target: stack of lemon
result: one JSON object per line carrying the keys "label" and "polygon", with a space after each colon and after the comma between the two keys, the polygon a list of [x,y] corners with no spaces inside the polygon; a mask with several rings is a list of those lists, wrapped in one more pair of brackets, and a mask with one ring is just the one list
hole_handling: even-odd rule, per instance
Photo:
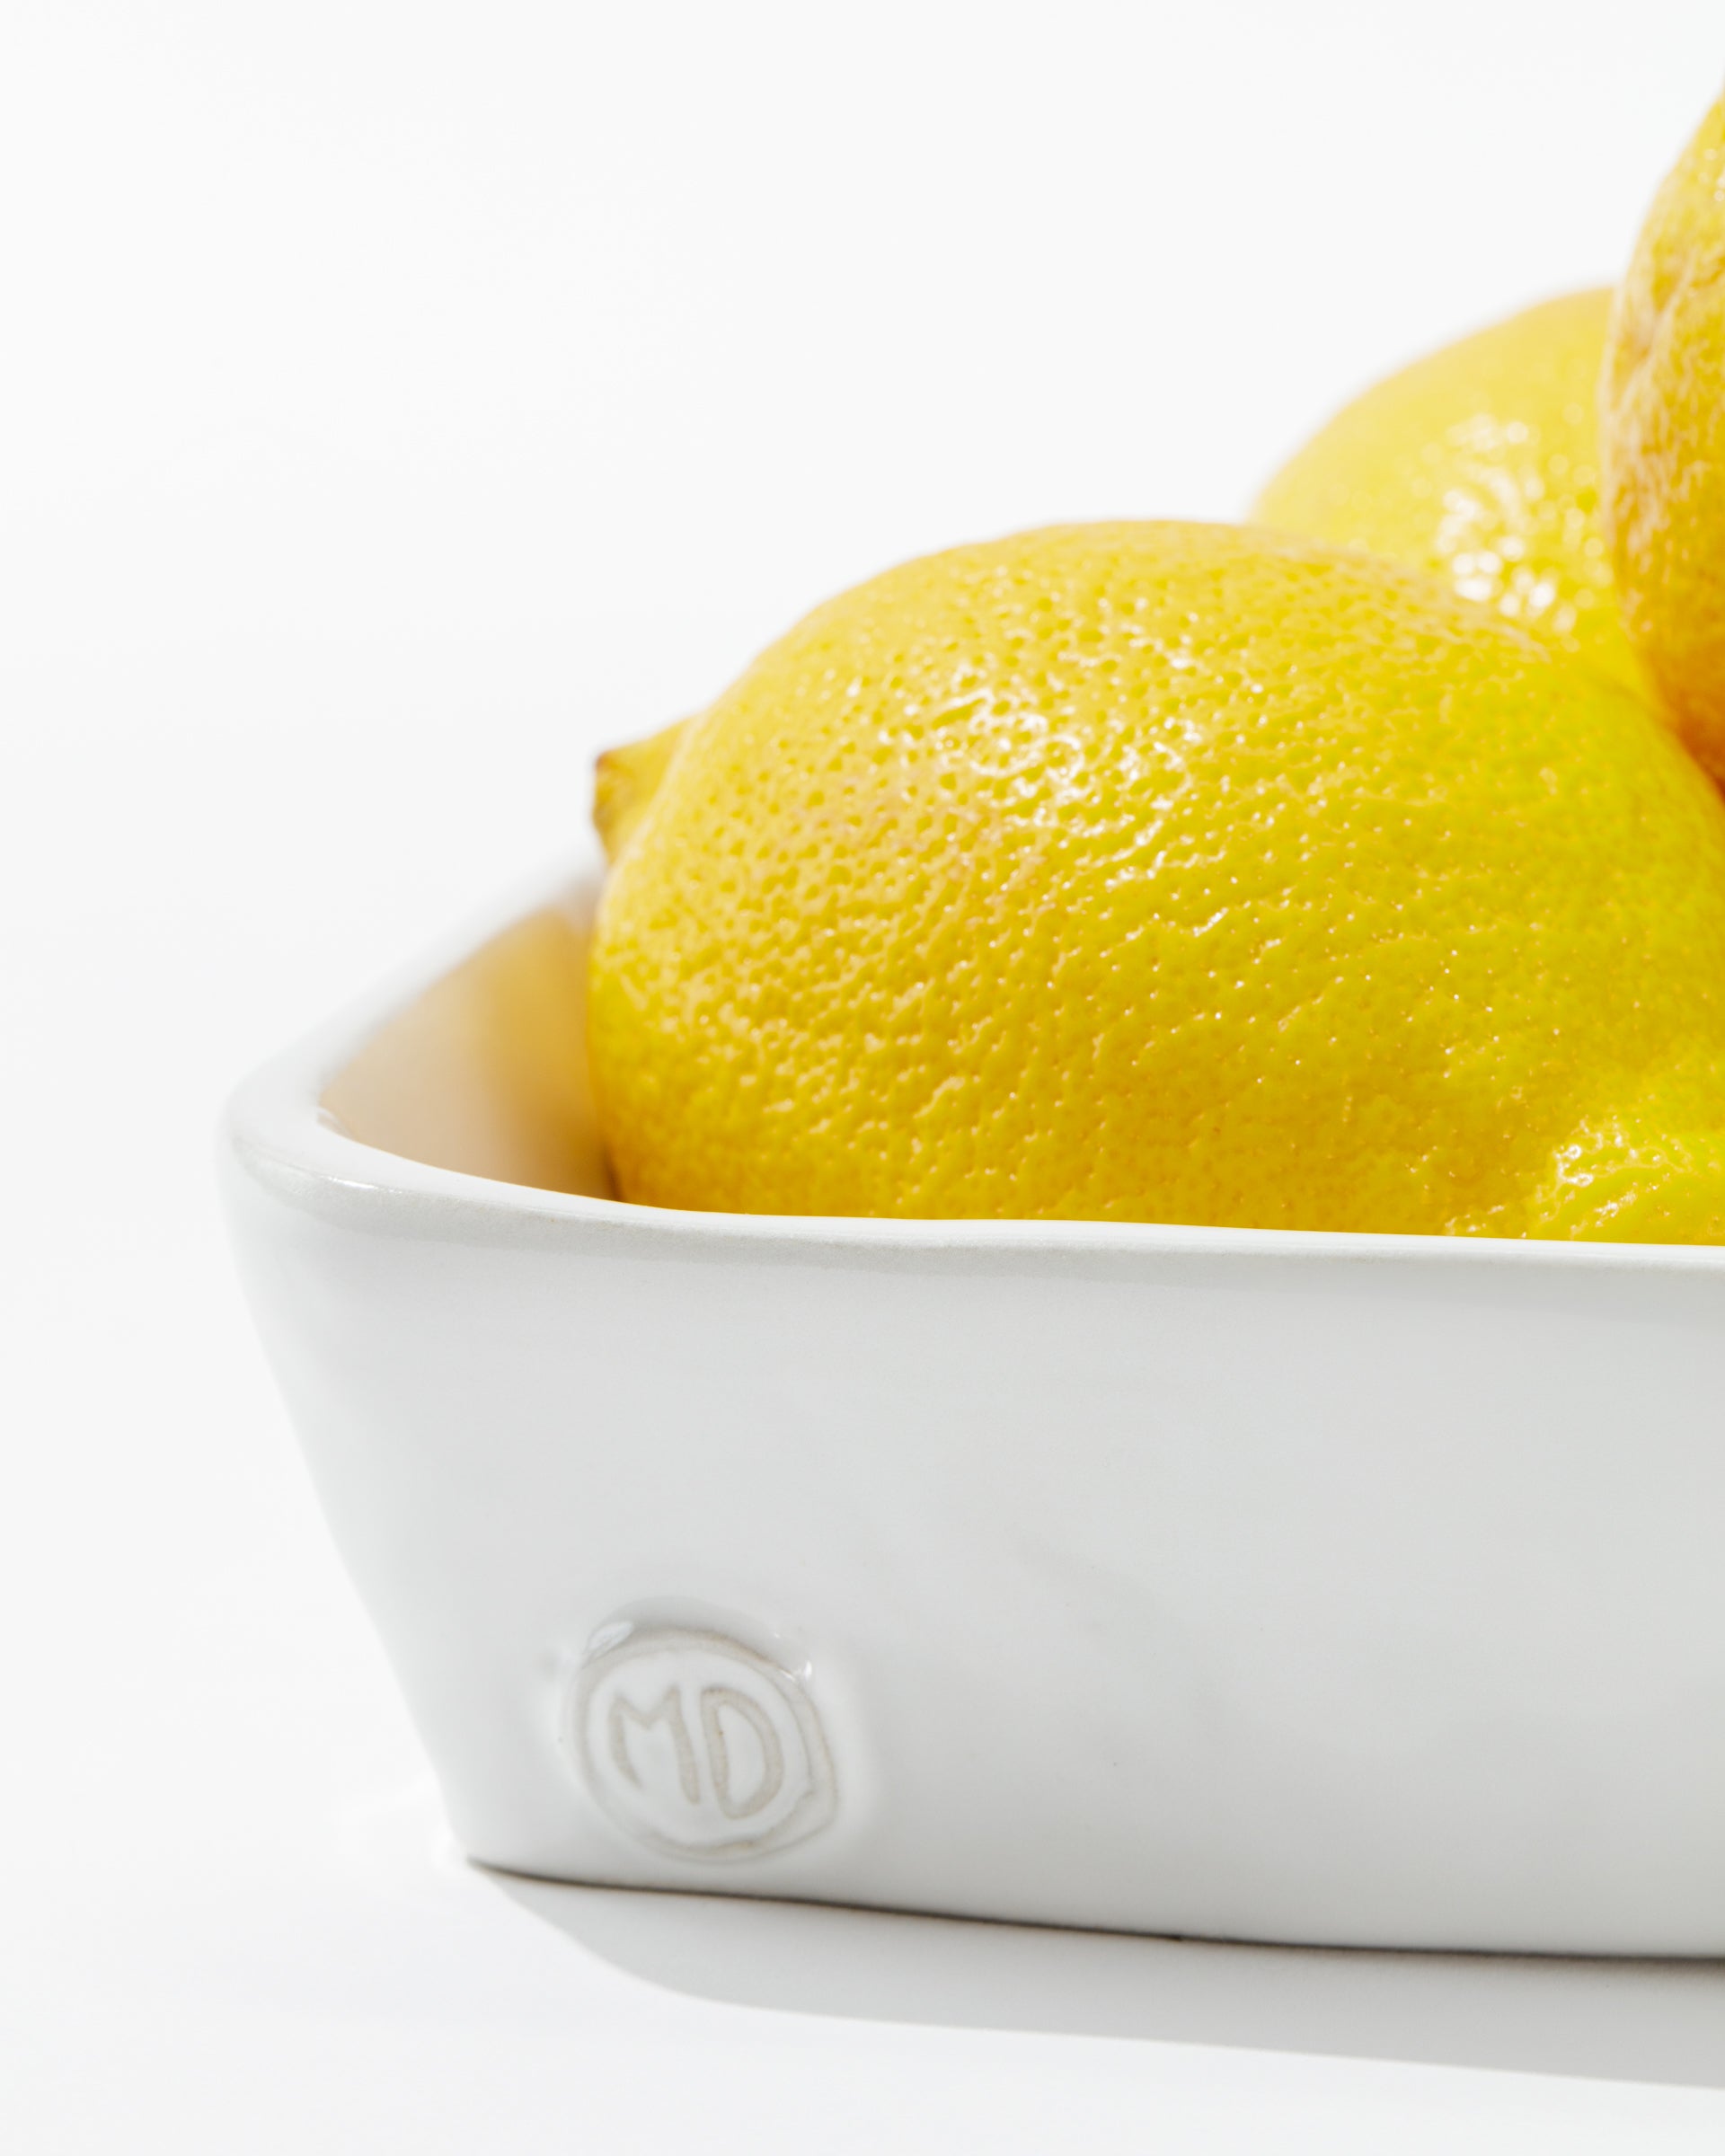
{"label": "stack of lemon", "polygon": [[797,626],[696,720],[601,761],[597,814],[612,858],[591,957],[590,1053],[606,1135],[623,1195],[655,1206],[779,1213],[1185,1222],[1254,1227],[1725,1241],[1725,100],[1659,194],[1622,289],[1553,301],[1413,367],[1342,411],[1266,489],[1248,526],[1128,522],[1047,530],[914,561],[833,601]]}

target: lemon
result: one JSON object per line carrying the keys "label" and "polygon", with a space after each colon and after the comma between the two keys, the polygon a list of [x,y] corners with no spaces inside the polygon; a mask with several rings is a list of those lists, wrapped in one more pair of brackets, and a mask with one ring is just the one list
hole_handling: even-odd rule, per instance
{"label": "lemon", "polygon": [[1612,298],[1609,290],[1590,290],[1549,301],[1432,354],[1370,389],[1335,417],[1269,482],[1252,512],[1259,523],[1397,559],[1440,576],[1457,595],[1548,635],[1637,688],[1645,686],[1619,616],[1601,514],[1597,395]]}
{"label": "lemon", "polygon": [[1618,588],[1628,630],[1686,743],[1717,777],[1725,778],[1725,99],[1713,106],[1655,199],[1618,297],[1610,331],[1604,390],[1605,506]]}
{"label": "lemon", "polygon": [[1641,700],[1534,635],[1386,561],[1247,528],[1125,523],[1048,530],[909,562],[818,609],[683,730],[604,888],[591,957],[590,1053],[603,1128],[623,1194],[654,1206],[767,1213],[1183,1222],[1284,1228],[1725,1240],[1725,805]]}

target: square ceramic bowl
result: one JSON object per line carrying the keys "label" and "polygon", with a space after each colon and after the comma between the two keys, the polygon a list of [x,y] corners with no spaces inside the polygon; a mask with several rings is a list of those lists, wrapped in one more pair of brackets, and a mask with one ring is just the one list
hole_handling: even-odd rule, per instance
{"label": "square ceramic bowl", "polygon": [[1697,1955],[1725,1953],[1725,1251],[1057,1224],[910,1223],[699,1215],[632,1207],[611,1196],[584,1086],[581,1004],[591,887],[548,889],[264,1069],[237,1094],[223,1144],[232,1232],[253,1309],[339,1544],[386,1645],[466,1849],[486,1863],[542,1877],[1223,1938],[1403,1947]]}

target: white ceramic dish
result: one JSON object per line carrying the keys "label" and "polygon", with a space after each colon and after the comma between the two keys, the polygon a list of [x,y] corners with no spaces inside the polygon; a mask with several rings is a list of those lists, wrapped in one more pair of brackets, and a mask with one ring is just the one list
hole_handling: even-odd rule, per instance
{"label": "white ceramic dish", "polygon": [[232,1231],[252,1302],[341,1551],[383,1635],[467,1850],[490,1864],[554,1878],[778,1895],[1066,1924],[1268,1940],[1635,1954],[1725,1953],[1725,1250],[1535,1244],[1077,1224],[898,1223],[668,1214],[612,1199],[579,1074],[584,893],[542,896],[267,1067],[235,1097],[223,1149]]}

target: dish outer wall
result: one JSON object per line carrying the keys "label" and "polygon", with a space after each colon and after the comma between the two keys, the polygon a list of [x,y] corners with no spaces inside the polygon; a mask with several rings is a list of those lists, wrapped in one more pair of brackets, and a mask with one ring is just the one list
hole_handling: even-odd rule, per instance
{"label": "dish outer wall", "polygon": [[232,1236],[252,1304],[335,1536],[402,1683],[464,1846],[485,1863],[557,1879],[783,1896],[1058,1924],[1295,1943],[1717,1956],[1725,1931],[1725,1251],[1092,1224],[791,1219],[664,1212],[459,1173],[358,1144],[319,1105],[332,1079],[459,959],[489,948],[493,923],[254,1075],[232,1102],[221,1150]]}

